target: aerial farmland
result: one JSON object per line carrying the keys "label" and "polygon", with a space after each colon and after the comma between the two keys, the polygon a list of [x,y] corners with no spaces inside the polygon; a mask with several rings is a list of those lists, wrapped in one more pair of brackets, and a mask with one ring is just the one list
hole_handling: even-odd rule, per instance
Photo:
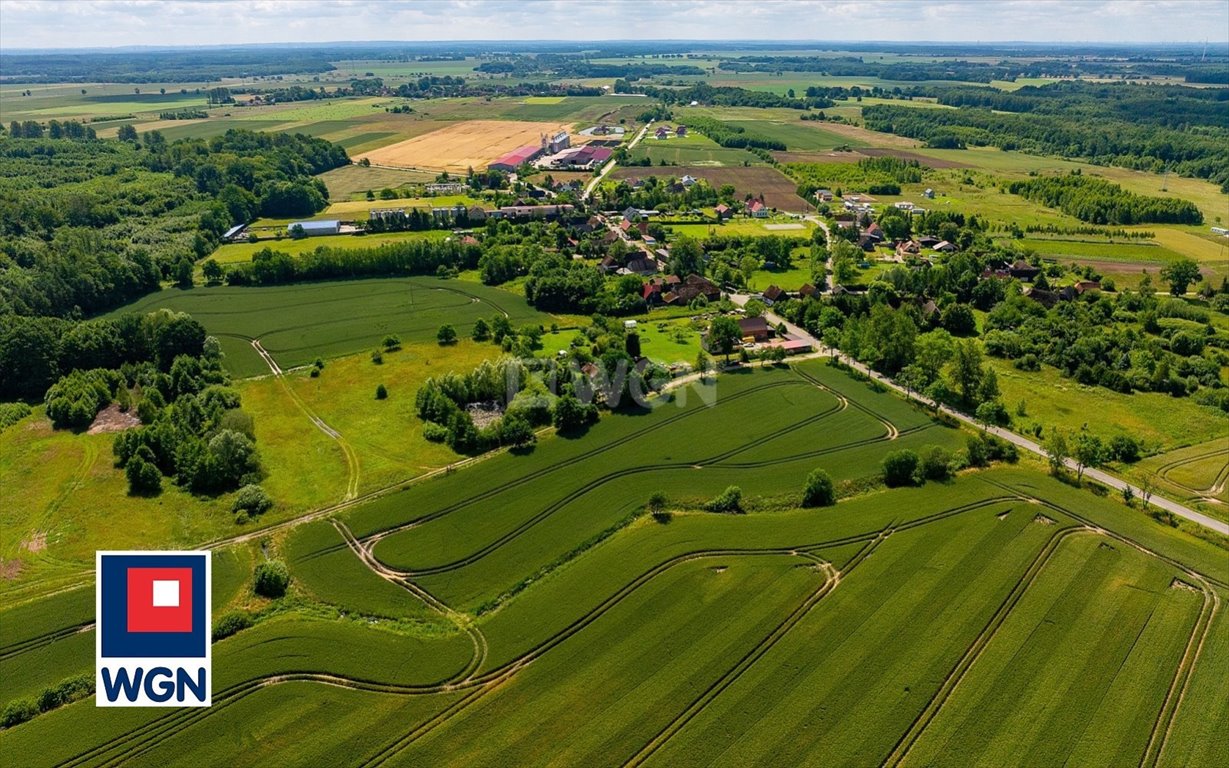
{"label": "aerial farmland", "polygon": [[[167,3],[199,41],[149,40],[128,10],[102,5],[52,21],[34,3],[4,12],[0,124],[0,764],[18,766],[525,766],[1219,766],[1229,763],[1229,195],[1228,42],[1119,43],[1084,22],[1111,12],[1102,0],[1038,1],[1034,18],[1003,2],[938,26],[921,5],[868,4],[850,21],[819,6],[804,20],[785,2],[718,19],[705,4],[592,6],[554,16],[482,2],[441,6],[480,37],[495,19],[529,41],[381,42],[403,28],[451,40],[456,30],[407,2],[372,9],[310,1],[295,10],[347,43],[309,43],[262,4],[221,3],[237,21],[221,40],[195,3]],[[1141,7],[1117,15],[1122,40],[1187,39],[1163,13]],[[1199,30],[1229,25],[1222,3],[1188,2],[1183,11]],[[1043,18],[1062,14],[1086,43],[1051,42]],[[194,558],[131,566],[122,589],[105,558]],[[704,41],[656,39],[693,24]],[[142,654],[113,651],[133,635]],[[994,42],[1005,28],[1029,43]]]}

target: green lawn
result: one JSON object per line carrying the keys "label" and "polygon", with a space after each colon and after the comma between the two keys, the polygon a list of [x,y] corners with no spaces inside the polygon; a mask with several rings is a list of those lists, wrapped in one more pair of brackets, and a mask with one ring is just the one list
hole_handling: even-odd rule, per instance
{"label": "green lawn", "polygon": [[255,242],[241,242],[222,245],[210,257],[222,264],[248,263],[256,252],[267,249],[296,256],[311,252],[320,247],[355,249],[362,248],[373,248],[384,244],[426,239],[442,240],[452,236],[448,230],[429,230],[417,232],[399,232],[364,235],[329,235],[298,239],[262,240]]}

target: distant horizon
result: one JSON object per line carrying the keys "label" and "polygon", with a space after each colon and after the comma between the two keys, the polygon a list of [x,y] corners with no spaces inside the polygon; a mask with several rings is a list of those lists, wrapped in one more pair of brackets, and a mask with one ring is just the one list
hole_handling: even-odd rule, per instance
{"label": "distant horizon", "polygon": [[633,44],[726,45],[746,43],[762,47],[776,44],[792,47],[821,44],[828,50],[841,50],[831,47],[840,45],[861,46],[879,45],[891,46],[897,50],[918,47],[946,45],[955,48],[999,48],[1007,46],[1054,47],[1085,46],[1107,48],[1121,47],[1138,48],[1191,48],[1219,46],[1226,47],[1225,55],[1229,55],[1229,40],[1152,41],[1108,40],[1025,40],[969,41],[918,40],[906,42],[890,40],[781,39],[776,40],[728,38],[696,39],[670,38],[648,39],[611,38],[582,41],[562,38],[524,39],[474,39],[446,40],[354,40],[179,44],[125,44],[110,46],[38,47],[12,47],[0,44],[0,52],[8,54],[35,54],[152,52],[182,50],[224,50],[266,48],[314,48],[378,46],[518,45],[586,45],[590,47]]}
{"label": "distant horizon", "polygon": [[[5,0],[0,50],[25,53],[277,45],[409,44],[442,41],[457,43],[592,42],[594,31],[611,36],[602,42],[779,42],[838,42],[971,45],[1220,45],[1229,43],[1229,4],[1221,0],[862,0],[762,0],[738,7],[722,0],[673,0],[667,4],[618,0],[466,0],[462,2],[402,0],[159,0]],[[1225,39],[1204,40],[1210,29]],[[783,30],[796,37],[788,41],[778,39]]]}

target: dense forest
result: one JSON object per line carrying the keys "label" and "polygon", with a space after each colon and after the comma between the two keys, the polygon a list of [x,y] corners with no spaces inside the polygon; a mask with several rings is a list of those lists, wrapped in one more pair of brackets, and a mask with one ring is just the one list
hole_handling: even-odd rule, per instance
{"label": "dense forest", "polygon": [[155,131],[137,141],[0,138],[0,296],[0,316],[11,314],[75,317],[105,310],[156,289],[163,279],[190,279],[193,262],[213,251],[225,229],[260,215],[291,216],[312,214],[327,205],[327,191],[312,175],[349,162],[344,150],[323,140],[304,136],[231,130],[219,138],[167,142]]}
{"label": "dense forest", "polygon": [[1107,180],[1087,177],[1077,173],[1067,175],[1016,181],[1007,186],[1009,191],[1025,198],[1062,211],[1083,221],[1100,225],[1126,225],[1150,223],[1201,224],[1204,216],[1192,202],[1178,198],[1165,198],[1132,193]]}
{"label": "dense forest", "polygon": [[1083,158],[1095,163],[1158,172],[1169,170],[1183,175],[1211,180],[1229,192],[1229,130],[1211,127],[1202,127],[1179,130],[1098,115],[1066,117],[1035,112],[1004,114],[982,108],[938,109],[920,109],[890,105],[872,105],[862,109],[866,128],[928,141],[943,137],[972,146],[994,146],[1002,149]]}

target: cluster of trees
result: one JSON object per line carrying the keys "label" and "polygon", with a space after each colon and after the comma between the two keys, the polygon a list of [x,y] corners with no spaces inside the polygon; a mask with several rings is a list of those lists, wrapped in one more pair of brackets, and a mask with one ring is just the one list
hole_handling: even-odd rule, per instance
{"label": "cluster of trees", "polygon": [[46,126],[36,121],[11,121],[7,132],[11,138],[39,139],[46,137],[52,139],[95,140],[97,136],[93,128],[81,122],[71,120],[62,122],[54,119],[48,122]]}
{"label": "cluster of trees", "polygon": [[159,120],[174,120],[205,119],[208,117],[208,113],[202,110],[196,109],[181,109],[181,110],[161,112],[159,115]]}
{"label": "cluster of trees", "polygon": [[0,400],[41,400],[53,383],[76,370],[115,369],[128,365],[149,362],[166,371],[177,356],[198,356],[202,353],[206,337],[204,327],[187,315],[166,310],[143,315],[131,314],[78,322],[52,317],[9,316],[0,325]]}
{"label": "cluster of trees", "polygon": [[1208,312],[1175,299],[1157,299],[1146,286],[1142,292],[1125,291],[1113,296],[1104,293],[1083,301],[1061,302],[1049,310],[1018,294],[1009,295],[989,312],[986,319],[985,348],[989,355],[1011,360],[1021,370],[1036,370],[1042,363],[1083,384],[1102,386],[1118,392],[1153,391],[1179,396],[1193,394],[1202,388],[1221,389],[1220,370],[1229,360],[1229,334],[1213,329]]}
{"label": "cluster of trees", "polygon": [[437,229],[469,228],[476,225],[470,220],[467,209],[462,206],[447,214],[434,212],[429,209],[411,208],[407,211],[389,211],[375,218],[370,218],[366,224],[365,231],[371,233],[432,230]]}
{"label": "cluster of trees", "polygon": [[666,105],[686,105],[694,101],[704,105],[767,108],[780,108],[803,109],[832,107],[834,102],[825,98],[801,98],[784,96],[768,91],[759,91],[727,86],[713,86],[706,83],[699,83],[683,87],[665,87],[635,84],[623,79],[617,79],[613,87],[614,93],[639,93],[658,100]]}
{"label": "cluster of trees", "polygon": [[599,199],[602,205],[610,209],[623,210],[630,206],[640,209],[667,211],[686,211],[723,202],[730,204],[735,203],[735,187],[729,183],[716,190],[705,180],[698,180],[690,186],[683,186],[678,179],[658,176],[646,176],[641,187],[634,187],[625,180],[605,184],[603,189],[599,191]]}
{"label": "cluster of trees", "polygon": [[871,194],[899,194],[901,184],[920,183],[926,171],[917,160],[888,157],[862,158],[856,163],[787,163],[780,166],[783,171],[798,183],[797,194],[804,199],[812,200],[815,191],[826,188],[842,191],[859,191]]}
{"label": "cluster of trees", "polygon": [[749,132],[741,126],[737,126],[711,118],[703,117],[689,118],[689,128],[703,134],[717,143],[721,146],[729,148],[755,148],[767,150],[778,150],[783,151],[787,148],[784,142],[762,136]]}
{"label": "cluster of trees", "polygon": [[161,491],[163,476],[172,477],[177,484],[196,493],[221,493],[259,482],[261,471],[251,417],[241,410],[239,393],[228,386],[228,378],[220,363],[220,354],[216,342],[207,346],[199,357],[177,356],[166,373],[148,364],[133,371],[135,385],[141,389],[137,409],[143,426],[119,433],[113,445],[117,465],[124,469],[133,495],[151,495]]}
{"label": "cluster of trees", "polygon": [[[553,423],[557,416],[570,429],[578,428],[597,419],[596,406],[582,406],[571,393],[555,399],[540,381],[535,379],[524,361],[512,357],[495,361],[485,361],[466,374],[450,372],[442,376],[429,378],[416,393],[416,413],[428,424],[423,433],[429,438],[443,442],[459,453],[477,453],[501,446],[523,448],[536,442],[535,428]],[[498,407],[503,415],[483,429],[477,427],[465,407],[476,402]],[[565,398],[570,398],[562,415],[555,413]],[[557,370],[547,374],[557,376]]]}
{"label": "cluster of trees", "polygon": [[1084,158],[1094,163],[1158,172],[1168,170],[1187,176],[1208,179],[1229,192],[1229,129],[1202,126],[1195,130],[1182,130],[1142,123],[1129,116],[1103,116],[1082,111],[1062,114],[1024,113],[1002,113],[980,108],[922,110],[892,105],[872,105],[863,109],[863,118],[868,129],[897,134],[927,141],[939,136],[951,136],[971,146],[994,146],[1004,149]]}
{"label": "cluster of trees", "polygon": [[989,82],[993,80],[1014,80],[1021,67],[1017,64],[994,64],[964,61],[907,62],[888,63],[863,61],[861,57],[831,57],[755,55],[723,60],[718,65],[719,69],[736,72],[813,72],[828,76],[878,77],[887,80],[912,81],[944,81]]}
{"label": "cluster of trees", "polygon": [[233,130],[220,137],[167,143],[156,131],[124,141],[87,141],[0,137],[0,174],[7,180],[0,194],[0,314],[80,316],[105,310],[155,290],[162,279],[191,280],[194,261],[211,253],[227,228],[260,215],[295,215],[315,213],[326,205],[327,190],[313,175],[348,162],[343,149],[312,137]]}
{"label": "cluster of trees", "polygon": [[1204,218],[1198,207],[1190,201],[1174,197],[1158,197],[1135,194],[1110,181],[1073,173],[1068,175],[1037,178],[1012,182],[1008,187],[1009,191],[1030,200],[1062,211],[1083,221],[1099,225],[1125,225],[1149,223],[1201,224]]}
{"label": "cluster of trees", "polygon": [[225,271],[225,281],[232,285],[271,285],[359,277],[424,275],[445,273],[477,267],[482,250],[478,245],[467,245],[459,241],[412,240],[385,244],[372,248],[339,248],[322,246],[311,252],[295,257],[284,252],[265,248],[255,253],[250,263],[230,265]]}

